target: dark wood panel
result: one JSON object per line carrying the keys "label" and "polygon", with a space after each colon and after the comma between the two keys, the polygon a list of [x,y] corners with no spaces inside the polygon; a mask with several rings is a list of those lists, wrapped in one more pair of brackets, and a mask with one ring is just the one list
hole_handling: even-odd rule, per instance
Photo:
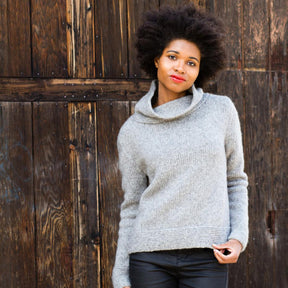
{"label": "dark wood panel", "polygon": [[38,287],[73,287],[73,250],[72,211],[73,207],[70,183],[69,166],[68,109],[67,104],[61,103],[34,103],[33,108],[34,170],[35,203],[36,211],[36,225],[37,253],[36,258],[38,271],[37,276]]}
{"label": "dark wood panel", "polygon": [[276,73],[272,73],[272,87],[271,91],[272,105],[272,112],[271,117],[273,142],[273,202],[275,210],[282,209],[288,209],[288,200],[287,196],[288,179],[287,175],[288,167],[287,155],[288,147],[288,79],[288,73],[274,72]]}
{"label": "dark wood panel", "polygon": [[100,238],[99,229],[98,176],[96,170],[97,165],[96,136],[97,131],[96,128],[96,103],[74,103],[69,105],[69,117],[70,163],[72,186],[74,221],[74,247],[73,251],[74,265],[74,287],[101,287],[100,282]]}
{"label": "dark wood panel", "polygon": [[271,93],[272,113],[271,117],[273,142],[273,153],[272,157],[273,161],[273,207],[271,207],[271,228],[275,243],[275,260],[276,287],[288,287],[288,262],[287,257],[283,257],[283,255],[288,255],[288,226],[287,222],[288,212],[288,200],[287,195],[288,179],[287,175],[288,167],[287,155],[288,147],[288,107],[287,103],[288,99],[288,77],[286,73],[277,72],[279,73],[272,73],[272,86]]}
{"label": "dark wood panel", "polygon": [[272,194],[271,157],[272,153],[271,140],[271,130],[270,119],[271,111],[269,95],[269,74],[264,72],[263,73],[255,72],[244,72],[244,91],[246,121],[245,134],[245,152],[246,168],[249,178],[249,199],[250,235],[247,255],[248,259],[247,274],[249,281],[249,287],[261,287],[269,288],[274,287],[274,273],[273,269],[274,240],[269,230],[268,216],[272,206]]}
{"label": "dark wood panel", "polygon": [[278,71],[288,71],[288,16],[287,18],[288,12],[288,4],[287,0],[279,0],[277,1],[271,1],[271,26],[270,30],[271,48],[271,69]]}
{"label": "dark wood panel", "polygon": [[227,59],[227,67],[233,69],[237,68],[241,70],[242,64],[242,60],[241,37],[241,31],[243,23],[241,17],[241,9],[242,9],[241,5],[242,1],[240,0],[228,0],[224,1],[215,1],[215,11],[212,13],[216,15],[221,19],[222,19],[225,25],[226,31],[226,40],[225,45],[226,43]]}
{"label": "dark wood panel", "polygon": [[67,68],[67,54],[66,25],[66,0],[52,0],[48,1],[44,0],[31,0],[32,14],[31,12],[32,18],[31,20],[32,24],[32,40],[33,62],[33,77],[67,77],[68,73]]}
{"label": "dark wood panel", "polygon": [[67,0],[67,34],[68,72],[70,77],[77,78],[91,78],[95,77],[95,41],[94,22],[95,12],[94,1],[86,0],[87,1],[75,0]]}
{"label": "dark wood panel", "polygon": [[128,38],[129,60],[129,78],[147,78],[146,74],[140,69],[137,59],[137,55],[136,51],[135,44],[136,39],[135,34],[138,28],[143,22],[143,15],[146,11],[159,8],[159,0],[151,0],[147,1],[139,0],[127,0],[127,11],[128,33]]}
{"label": "dark wood panel", "polygon": [[242,0],[243,10],[243,36],[242,40],[244,52],[244,67],[247,68],[265,69],[269,67],[269,52],[268,48],[269,44],[269,37],[268,0],[260,0],[256,1],[246,0]]}
{"label": "dark wood panel", "polygon": [[96,40],[96,77],[113,78],[124,78],[128,77],[127,58],[127,19],[126,11],[127,9],[126,0],[95,0],[95,6],[96,12],[95,16]]}
{"label": "dark wood panel", "polygon": [[[222,95],[226,95],[231,98],[231,99],[235,105],[240,117],[242,134],[243,136],[243,144],[246,148],[245,137],[245,113],[244,109],[243,88],[242,82],[243,80],[243,76],[241,71],[223,71],[219,76],[216,83],[215,83],[217,94]],[[229,286],[234,287],[248,287],[247,270],[247,251],[241,254],[237,265],[230,265],[229,270]]]}
{"label": "dark wood panel", "polygon": [[275,287],[277,288],[284,287],[288,287],[288,258],[286,257],[288,254],[288,220],[287,222],[288,216],[288,210],[286,205],[286,210],[278,210],[276,214],[276,225],[275,223],[276,240],[275,238],[276,244],[275,246],[276,250],[275,257],[276,261],[275,265],[276,275],[276,283]]}
{"label": "dark wood panel", "polygon": [[137,100],[148,91],[151,82],[150,80],[146,81],[141,80],[127,81],[123,80],[87,79],[83,80],[79,79],[31,79],[10,79],[0,78],[0,101],[55,101],[82,102],[100,100]]}
{"label": "dark wood panel", "polygon": [[2,0],[0,4],[0,64],[0,77],[27,77],[31,76],[31,63],[30,30],[30,0]]}
{"label": "dark wood panel", "polygon": [[35,256],[35,220],[34,207],[33,184],[32,138],[31,103],[1,103],[0,105],[0,236],[0,253],[1,257],[0,266],[0,287],[23,287],[25,288],[36,287]]}
{"label": "dark wood panel", "polygon": [[119,129],[129,115],[129,102],[117,102],[103,101],[98,103],[97,104],[97,118],[98,150],[98,166],[100,194],[100,206],[101,210],[100,214],[101,226],[101,256],[102,278],[102,288],[112,287],[111,278],[112,269],[114,264],[118,235],[119,212],[120,206],[123,200],[123,193],[121,189],[121,181],[117,161],[117,152],[116,141]]}

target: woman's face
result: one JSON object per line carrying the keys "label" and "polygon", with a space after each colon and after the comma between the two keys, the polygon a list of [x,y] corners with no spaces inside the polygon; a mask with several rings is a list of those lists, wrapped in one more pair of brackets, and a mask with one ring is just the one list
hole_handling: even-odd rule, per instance
{"label": "woman's face", "polygon": [[187,90],[191,88],[197,78],[199,73],[201,56],[199,48],[192,42],[185,40],[181,39],[177,39],[170,42],[164,50],[161,56],[155,59],[155,63],[157,70],[157,76],[159,83],[159,94],[164,93],[168,94],[174,98],[177,98],[185,95]]}

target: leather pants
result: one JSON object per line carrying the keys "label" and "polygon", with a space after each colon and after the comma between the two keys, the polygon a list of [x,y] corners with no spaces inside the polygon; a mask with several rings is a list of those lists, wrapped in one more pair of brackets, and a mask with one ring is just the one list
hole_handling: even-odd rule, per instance
{"label": "leather pants", "polygon": [[208,248],[202,249],[190,249],[163,251],[134,253],[130,255],[129,273],[130,273],[131,288],[228,288],[228,265],[219,264],[213,253],[213,250]]}

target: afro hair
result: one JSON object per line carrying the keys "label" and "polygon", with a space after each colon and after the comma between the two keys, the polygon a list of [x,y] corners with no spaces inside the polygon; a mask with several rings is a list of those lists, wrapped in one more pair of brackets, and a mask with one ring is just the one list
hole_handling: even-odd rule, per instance
{"label": "afro hair", "polygon": [[183,39],[194,43],[199,48],[201,55],[200,69],[198,77],[195,82],[195,87],[202,87],[211,78],[215,76],[217,72],[225,67],[226,54],[224,41],[225,31],[223,23],[215,17],[197,8],[192,3],[178,8],[164,7],[159,10],[154,10],[146,12],[144,16],[144,23],[139,27],[136,35],[137,37],[136,43],[137,55],[141,68],[152,78],[157,78],[157,70],[154,64],[154,59],[161,56],[164,50],[170,42],[176,39]]}

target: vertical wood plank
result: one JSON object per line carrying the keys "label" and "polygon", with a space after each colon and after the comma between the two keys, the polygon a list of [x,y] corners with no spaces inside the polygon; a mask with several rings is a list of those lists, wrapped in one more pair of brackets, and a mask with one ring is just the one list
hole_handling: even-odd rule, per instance
{"label": "vertical wood plank", "polygon": [[241,37],[242,19],[241,11],[242,9],[241,5],[241,0],[223,0],[221,1],[215,1],[215,9],[214,14],[224,21],[226,32],[226,39],[227,63],[227,68],[234,69],[238,68],[239,69],[241,68],[242,60]]}
{"label": "vertical wood plank", "polygon": [[70,166],[72,183],[72,191],[74,207],[74,247],[73,251],[74,259],[74,287],[101,287],[100,278],[100,246],[98,188],[98,182],[96,170],[97,165],[96,140],[96,103],[71,103],[69,106],[69,116],[70,162]]}
{"label": "vertical wood plank", "polygon": [[95,0],[95,11],[96,49],[96,77],[105,78],[123,78],[128,77],[127,59],[128,61],[127,52],[127,13],[127,9],[126,0],[109,0],[105,1],[101,0]]}
{"label": "vertical wood plank", "polygon": [[42,0],[31,0],[32,20],[31,18],[32,26],[32,40],[33,62],[33,77],[68,77],[67,64],[67,54],[66,25],[66,0],[52,0],[48,1]]}
{"label": "vertical wood plank", "polygon": [[0,253],[1,257],[0,266],[0,287],[36,287],[35,256],[35,220],[34,207],[33,184],[32,134],[31,107],[30,103],[2,103],[0,105],[0,236]]}
{"label": "vertical wood plank", "polygon": [[247,253],[248,263],[247,276],[249,280],[249,287],[261,287],[269,288],[274,287],[273,257],[274,251],[274,243],[273,238],[269,232],[267,226],[267,218],[272,206],[272,197],[271,154],[272,156],[270,115],[271,111],[269,95],[269,73],[251,72],[244,72],[244,91],[245,103],[246,125],[246,136],[245,157],[247,170],[249,178],[249,209],[250,239]]}
{"label": "vertical wood plank", "polygon": [[94,5],[94,1],[90,0],[80,1],[82,0],[67,0],[67,45],[68,73],[70,77],[77,78],[95,78],[95,55],[94,22],[94,16],[95,10]]}
{"label": "vertical wood plank", "polygon": [[72,262],[73,258],[72,251],[73,247],[72,216],[72,202],[69,170],[68,111],[67,104],[61,103],[34,103],[33,108],[34,148],[34,172],[36,213],[37,237],[37,254],[36,256],[38,273],[37,275],[38,287],[73,287]]}
{"label": "vertical wood plank", "polygon": [[128,32],[128,38],[129,60],[129,78],[149,78],[145,74],[140,68],[137,59],[137,55],[136,51],[135,44],[136,39],[135,34],[140,24],[142,24],[143,17],[142,17],[145,12],[149,10],[159,8],[159,0],[151,0],[147,1],[137,0],[128,0],[127,3],[128,7],[127,8]]}
{"label": "vertical wood plank", "polygon": [[272,73],[272,87],[271,91],[272,105],[272,113],[271,117],[273,142],[273,206],[271,209],[274,214],[274,219],[271,219],[272,233],[274,233],[275,249],[275,257],[276,261],[275,265],[276,275],[276,287],[288,287],[288,262],[287,257],[283,257],[283,255],[288,255],[288,239],[287,235],[288,227],[287,221],[288,211],[288,203],[287,194],[288,180],[287,176],[288,166],[287,158],[288,144],[288,107],[287,103],[288,99],[288,73],[274,72],[276,73]]}
{"label": "vertical wood plank", "polygon": [[[217,80],[217,93],[221,95],[226,95],[230,97],[235,105],[238,112],[241,123],[241,127],[243,140],[242,140],[245,151],[247,149],[245,141],[245,115],[243,93],[243,88],[242,84],[243,80],[243,76],[241,71],[225,71],[220,74]],[[248,287],[247,268],[247,251],[240,255],[239,262],[235,265],[230,265],[229,270],[229,286],[234,287]]]}
{"label": "vertical wood plank", "polygon": [[1,0],[0,7],[0,64],[0,77],[31,77],[31,58],[30,35],[30,0]]}
{"label": "vertical wood plank", "polygon": [[276,1],[271,1],[271,30],[270,34],[271,42],[271,69],[275,71],[288,71],[288,16],[287,18],[288,12],[288,4],[287,0],[278,0]]}
{"label": "vertical wood plank", "polygon": [[116,141],[119,129],[129,115],[129,102],[116,102],[102,101],[97,104],[97,111],[98,151],[98,157],[100,197],[100,206],[101,210],[100,214],[101,224],[101,256],[102,278],[102,288],[112,287],[111,278],[112,269],[114,264],[118,235],[118,227],[120,206],[123,200],[123,193],[121,189],[121,181],[117,161],[117,150]]}
{"label": "vertical wood plank", "polygon": [[269,67],[269,48],[269,21],[268,0],[261,0],[255,1],[247,0],[243,0],[243,48],[245,52],[244,55],[244,67],[248,69],[265,69]]}

